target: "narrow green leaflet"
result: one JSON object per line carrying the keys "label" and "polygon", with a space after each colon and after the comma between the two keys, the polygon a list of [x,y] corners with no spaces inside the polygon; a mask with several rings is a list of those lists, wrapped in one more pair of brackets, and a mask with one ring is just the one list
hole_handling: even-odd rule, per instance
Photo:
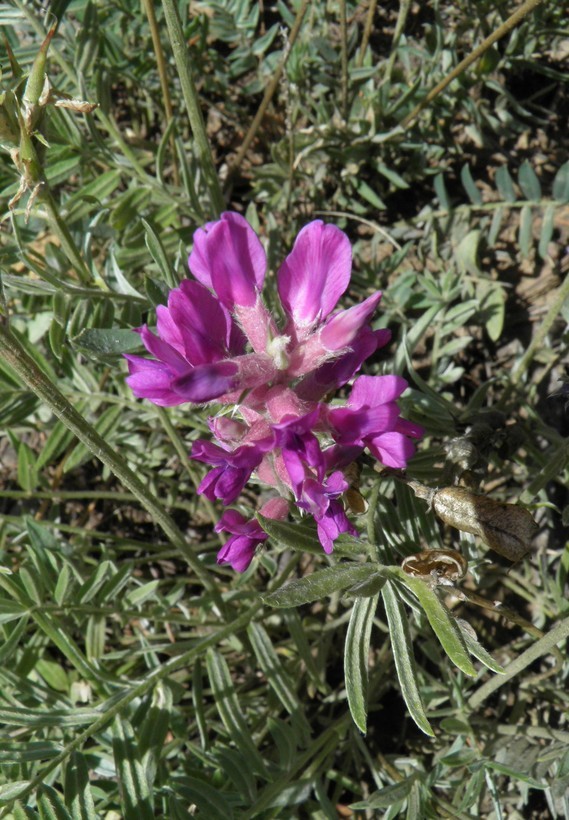
{"label": "narrow green leaflet", "polygon": [[17,470],[18,482],[21,488],[28,493],[32,493],[37,484],[38,474],[35,455],[33,450],[24,442],[20,442],[18,448],[18,465]]}
{"label": "narrow green leaflet", "polygon": [[325,568],[299,580],[292,581],[280,589],[262,597],[266,604],[276,607],[293,607],[319,600],[339,591],[344,590],[356,583],[364,581],[379,568],[377,564],[366,563],[368,564],[341,564],[337,566]]}
{"label": "narrow green leaflet", "polygon": [[141,219],[145,233],[145,243],[153,259],[157,266],[164,281],[170,289],[176,288],[179,284],[177,277],[172,268],[160,237],[151,224],[144,219]]}
{"label": "narrow green leaflet", "polygon": [[512,203],[516,201],[516,195],[513,180],[506,166],[500,166],[497,170],[495,176],[495,181],[498,189],[504,200]]}
{"label": "narrow green leaflet", "polygon": [[97,816],[90,784],[88,767],[83,755],[74,751],[65,770],[65,778],[64,789],[66,806],[70,809],[73,820],[94,820]]}
{"label": "narrow green leaflet", "polygon": [[548,255],[549,244],[551,242],[555,226],[555,205],[549,204],[546,209],[543,218],[538,246],[538,253],[541,259],[546,259]]}
{"label": "narrow green leaflet", "polygon": [[474,180],[469,166],[466,163],[461,170],[461,181],[470,200],[473,205],[482,205],[482,195],[480,191],[477,187]]}
{"label": "narrow green leaflet", "polygon": [[557,173],[553,183],[553,196],[555,200],[562,203],[569,202],[569,161],[563,164]]}
{"label": "narrow green leaflet", "polygon": [[524,195],[527,200],[536,202],[540,200],[542,195],[540,182],[534,170],[528,161],[526,159],[520,167],[518,175],[518,183]]}
{"label": "narrow green leaflet", "polygon": [[433,183],[436,194],[439,200],[440,205],[443,210],[448,211],[452,210],[449,196],[446,187],[443,174],[440,173],[434,178]]}
{"label": "narrow green leaflet", "polygon": [[265,774],[265,764],[255,745],[235,691],[227,663],[221,654],[213,650],[209,650],[206,657],[208,675],[213,694],[219,714],[231,739],[247,758],[254,770],[261,774]]}
{"label": "narrow green leaflet", "polygon": [[131,352],[140,348],[140,337],[129,329],[113,328],[86,328],[72,339],[73,346],[83,352],[97,356],[119,355],[126,352]]}
{"label": "narrow green leaflet", "polygon": [[149,788],[141,758],[141,752],[131,724],[119,715],[115,719],[113,726],[113,752],[120,785],[120,793],[124,820],[152,820],[154,816],[152,805],[152,795]]}
{"label": "narrow green leaflet", "polygon": [[40,760],[47,760],[59,754],[62,750],[62,746],[55,742],[43,741],[22,743],[21,741],[15,742],[8,742],[3,739],[0,750],[0,763],[4,764],[11,763],[19,763]]}
{"label": "narrow green leaflet", "polygon": [[259,515],[257,517],[264,531],[266,532],[274,539],[285,547],[298,551],[322,554],[322,547],[317,536],[316,531],[303,526],[300,526],[296,523],[282,522]]}
{"label": "narrow green leaflet", "polygon": [[292,716],[298,727],[306,737],[310,737],[311,729],[303,713],[302,708],[295,691],[294,682],[284,668],[266,631],[261,624],[253,622],[249,626],[247,630],[256,657],[263,672],[267,678],[269,684],[288,713]]}
{"label": "narrow green leaflet", "polygon": [[429,736],[434,737],[434,733],[427,719],[418,685],[418,680],[416,667],[412,649],[412,641],[405,609],[392,583],[388,581],[382,590],[382,594],[384,602],[389,629],[392,651],[398,678],[401,688],[401,692],[411,716],[421,730]]}
{"label": "narrow green leaflet", "polygon": [[257,796],[255,778],[252,772],[247,759],[238,749],[221,747],[216,753],[215,756],[225,777],[230,779],[241,796],[246,806],[255,801]]}
{"label": "narrow green leaflet", "polygon": [[476,658],[490,670],[499,674],[504,674],[505,672],[504,668],[495,660],[470,632],[467,628],[463,628],[459,622],[463,639],[470,654]]}
{"label": "narrow green leaflet", "polygon": [[28,788],[30,781],[24,780],[15,780],[11,783],[0,785],[0,805],[11,802],[15,799]]}
{"label": "narrow green leaflet", "polygon": [[51,708],[44,710],[15,707],[0,708],[0,723],[13,726],[45,728],[46,727],[69,727],[87,725],[97,720],[102,715],[99,711],[92,709],[84,709],[76,708],[65,711]]}
{"label": "narrow green leaflet", "polygon": [[152,757],[157,765],[169,729],[169,725],[172,717],[173,703],[172,690],[163,682],[159,682],[154,689],[150,706],[140,727],[138,738],[139,747],[143,755]]}
{"label": "narrow green leaflet", "polygon": [[43,784],[38,790],[38,806],[41,820],[71,820],[71,816],[65,807],[62,796],[54,789],[50,785]]}
{"label": "narrow green leaflet", "polygon": [[485,323],[486,330],[492,341],[497,342],[501,335],[503,330],[505,316],[505,311],[506,297],[503,288],[497,284],[492,284],[484,298],[484,312],[487,317]]}
{"label": "narrow green leaflet", "polygon": [[481,230],[471,230],[459,243],[455,253],[456,259],[460,269],[464,272],[468,272],[474,276],[478,276],[480,272],[479,257],[479,250]]}
{"label": "narrow green leaflet", "polygon": [[455,620],[433,589],[419,579],[408,575],[402,569],[394,567],[391,572],[398,578],[415,594],[443,648],[453,663],[466,674],[472,677],[476,676],[476,671],[471,661],[461,632]]}
{"label": "narrow green leaflet", "polygon": [[355,601],[351,614],[345,643],[344,664],[345,683],[349,706],[352,717],[361,732],[365,734],[367,730],[368,661],[371,631],[379,597],[378,593],[372,597],[366,598],[359,598]]}

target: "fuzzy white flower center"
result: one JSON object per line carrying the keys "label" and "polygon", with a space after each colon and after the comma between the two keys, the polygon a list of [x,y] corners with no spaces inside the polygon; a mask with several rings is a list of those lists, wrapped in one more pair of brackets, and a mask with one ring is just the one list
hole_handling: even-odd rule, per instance
{"label": "fuzzy white flower center", "polygon": [[289,360],[286,349],[290,341],[290,337],[285,335],[281,335],[273,338],[268,342],[266,351],[273,361],[277,370],[286,370],[289,364]]}

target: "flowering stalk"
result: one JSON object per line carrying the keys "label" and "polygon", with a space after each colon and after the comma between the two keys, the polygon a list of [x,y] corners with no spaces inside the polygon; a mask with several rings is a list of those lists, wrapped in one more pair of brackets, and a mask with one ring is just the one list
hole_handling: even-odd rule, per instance
{"label": "flowering stalk", "polygon": [[[415,450],[411,439],[422,436],[423,429],[401,418],[397,401],[408,385],[400,376],[360,376],[354,379],[348,399],[341,403],[328,401],[329,395],[350,382],[368,357],[390,340],[389,330],[373,330],[369,323],[382,295],[379,291],[347,310],[335,311],[337,302],[348,287],[351,273],[351,250],[348,238],[339,228],[317,220],[302,228],[291,251],[277,272],[277,288],[284,316],[281,329],[260,297],[267,266],[263,245],[245,219],[237,213],[227,213],[196,231],[188,265],[193,276],[169,293],[168,305],[157,307],[157,336],[145,326],[137,330],[152,359],[128,354],[129,374],[127,381],[135,395],[163,406],[216,403],[218,410],[208,421],[215,441],[194,441],[191,457],[212,466],[197,491],[228,506],[236,502],[251,477],[276,492],[261,509],[264,516],[282,521],[289,513],[289,502],[314,519],[324,552],[331,553],[336,539],[342,533],[358,535],[344,508],[342,497],[350,485],[343,471],[366,450],[385,466],[403,469]],[[254,519],[248,521],[237,510],[227,510],[216,528],[232,535],[218,554],[218,563],[228,563],[238,571],[245,571],[266,535]]]}

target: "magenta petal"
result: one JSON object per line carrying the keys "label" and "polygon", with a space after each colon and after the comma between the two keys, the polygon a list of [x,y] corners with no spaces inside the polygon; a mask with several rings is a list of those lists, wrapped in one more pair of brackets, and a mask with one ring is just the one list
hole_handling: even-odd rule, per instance
{"label": "magenta petal", "polygon": [[292,487],[296,497],[300,497],[302,490],[302,485],[306,475],[306,469],[299,455],[293,450],[286,449],[282,451],[282,458],[291,482]]}
{"label": "magenta petal", "polygon": [[325,515],[317,520],[317,528],[318,536],[325,553],[330,554],[333,550],[335,539],[341,534],[347,532],[356,537],[357,531],[348,519],[340,502],[332,500]]}
{"label": "magenta petal", "polygon": [[388,432],[366,441],[366,444],[370,452],[382,463],[388,467],[399,469],[405,468],[409,459],[413,456],[415,449],[414,444],[407,437],[400,433],[396,432]]}
{"label": "magenta petal", "polygon": [[158,360],[169,367],[174,374],[179,375],[185,372],[189,369],[189,365],[185,358],[171,345],[167,342],[157,337],[144,325],[140,330],[141,339],[146,349]]}
{"label": "magenta petal", "polygon": [[339,350],[351,344],[364,327],[375,310],[381,298],[381,292],[377,292],[361,303],[339,313],[332,317],[323,328],[320,337],[325,348],[332,351]]}
{"label": "magenta petal", "polygon": [[137,398],[147,399],[159,406],[174,406],[182,403],[186,400],[178,394],[172,387],[172,374],[162,363],[129,354],[124,356],[128,360],[130,375],[126,378],[126,382]]}
{"label": "magenta petal", "polygon": [[194,247],[188,258],[188,264],[191,271],[195,278],[202,284],[208,288],[213,289],[209,264],[209,257],[207,251],[207,235],[217,223],[217,221],[207,223],[193,233]]}
{"label": "magenta petal", "polygon": [[328,415],[329,420],[335,441],[342,445],[359,444],[364,437],[377,435],[394,429],[399,417],[399,409],[396,404],[390,403],[373,407],[356,410],[349,408],[340,408],[331,410]]}
{"label": "magenta petal", "polygon": [[195,365],[218,361],[226,356],[230,337],[231,318],[217,299],[200,283],[185,279],[179,288],[170,293],[168,307],[171,317],[178,329],[183,342],[185,355],[189,362]]}
{"label": "magenta petal", "polygon": [[353,409],[357,409],[363,407],[372,407],[394,401],[401,395],[408,386],[407,381],[402,377],[395,375],[388,375],[384,376],[360,376],[354,382],[350,396],[348,400],[348,406]]}
{"label": "magenta petal", "polygon": [[237,510],[227,510],[215,527],[216,532],[225,531],[232,533],[231,537],[218,553],[217,558],[217,564],[229,563],[236,572],[244,572],[251,563],[258,545],[268,538],[256,520],[247,521]]}
{"label": "magenta petal", "polygon": [[197,489],[198,495],[205,495],[209,500],[214,501],[216,497],[215,492],[216,485],[225,468],[223,467],[216,467],[208,472],[201,481]]}
{"label": "magenta petal", "polygon": [[[158,335],[164,342],[170,345],[181,355],[185,355],[183,339],[179,328],[173,320],[169,310],[165,305],[158,305],[156,309],[157,323],[156,327]],[[171,298],[171,292],[168,297]]]}
{"label": "magenta petal", "polygon": [[365,326],[358,336],[352,343],[348,352],[337,357],[321,366],[307,375],[299,384],[296,389],[298,396],[305,400],[317,400],[329,392],[347,383],[360,368],[363,362],[379,348],[388,343],[391,337],[391,332],[387,330],[372,331]]}
{"label": "magenta petal", "polygon": [[255,554],[256,548],[259,542],[254,541],[246,536],[232,536],[227,542],[219,551],[217,555],[217,562],[219,565],[228,564],[237,572],[242,573],[246,571],[250,565]]}
{"label": "magenta petal", "polygon": [[246,220],[239,214],[232,212],[223,213],[220,220],[214,223],[205,230],[200,228],[194,235],[194,248],[189,258],[189,266],[192,273],[202,284],[212,287],[223,304],[230,310],[236,305],[249,307],[255,304],[258,293],[262,287],[266,270],[266,256],[260,240]]}
{"label": "magenta petal", "polygon": [[277,274],[278,290],[281,301],[288,314],[292,316],[295,326],[304,331],[328,316],[348,286],[351,272],[351,247],[347,236],[335,226],[316,220],[304,227],[297,236],[293,249],[282,265]]}
{"label": "magenta petal", "polygon": [[185,375],[174,380],[172,386],[176,393],[180,395],[182,401],[190,401],[196,403],[210,401],[230,391],[234,386],[234,378],[239,368],[232,362],[225,361],[212,364],[206,364],[195,367]]}
{"label": "magenta petal", "polygon": [[400,418],[396,424],[395,431],[414,438],[421,438],[425,434],[425,430],[422,426],[409,421],[405,419]]}

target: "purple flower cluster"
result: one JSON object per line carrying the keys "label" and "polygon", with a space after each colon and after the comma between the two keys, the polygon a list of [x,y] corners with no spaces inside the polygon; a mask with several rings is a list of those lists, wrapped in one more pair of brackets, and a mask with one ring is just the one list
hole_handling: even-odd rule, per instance
{"label": "purple flower cluster", "polygon": [[[396,401],[408,385],[400,376],[357,376],[345,404],[330,403],[326,396],[349,382],[367,358],[391,339],[389,330],[371,330],[370,319],[382,296],[379,291],[350,309],[333,312],[351,276],[351,248],[347,236],[335,226],[314,220],[299,232],[293,248],[277,272],[277,289],[285,319],[281,330],[260,297],[267,266],[265,252],[255,232],[241,215],[230,212],[196,232],[188,266],[196,281],[187,279],[169,294],[168,305],[157,307],[157,336],[145,326],[137,330],[152,359],[127,354],[130,374],[126,380],[136,396],[164,406],[215,401],[222,408],[208,423],[216,443],[196,440],[190,457],[212,466],[197,491],[228,506],[235,502],[252,475],[279,493],[260,509],[264,516],[282,521],[288,515],[288,499],[315,519],[322,548],[329,554],[339,533],[357,534],[345,511],[341,498],[348,486],[343,470],[366,449],[385,466],[403,468],[415,450],[411,439],[422,436],[422,428],[401,418]],[[259,544],[267,537],[255,519],[247,520],[237,511],[228,509],[215,529],[232,535],[218,554],[218,563],[228,563],[240,573],[248,567]]]}

